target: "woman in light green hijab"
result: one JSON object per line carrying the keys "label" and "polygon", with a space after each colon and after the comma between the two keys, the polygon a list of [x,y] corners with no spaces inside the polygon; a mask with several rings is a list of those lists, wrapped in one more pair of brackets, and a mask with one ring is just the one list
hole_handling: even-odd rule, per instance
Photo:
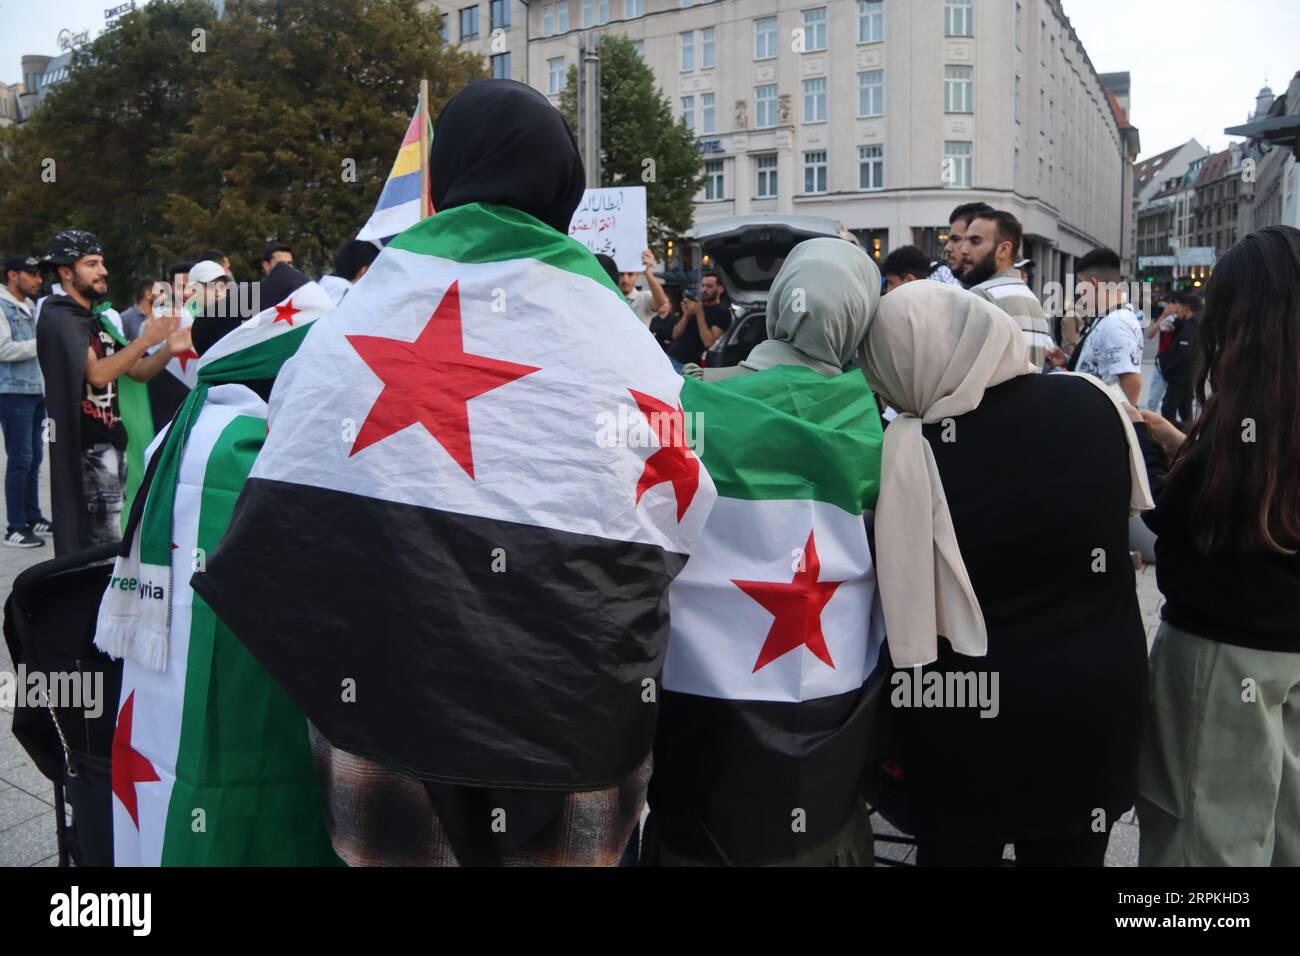
{"label": "woman in light green hijab", "polygon": [[707,382],[763,370],[778,365],[802,365],[828,377],[844,372],[864,340],[881,297],[879,268],[859,245],[837,238],[814,238],[796,245],[775,277],[768,297],[766,326],[769,339],[755,346],[748,358],[735,367],[707,369],[694,365],[685,366],[683,373]]}

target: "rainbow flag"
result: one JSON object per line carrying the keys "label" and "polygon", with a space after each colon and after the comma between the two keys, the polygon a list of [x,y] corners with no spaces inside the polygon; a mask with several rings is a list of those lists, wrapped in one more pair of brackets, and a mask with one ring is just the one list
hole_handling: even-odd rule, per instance
{"label": "rainbow flag", "polygon": [[428,113],[426,84],[422,82],[419,103],[409,125],[387,180],[371,216],[356,238],[360,240],[385,242],[433,213],[433,209],[428,197],[428,153],[432,131]]}

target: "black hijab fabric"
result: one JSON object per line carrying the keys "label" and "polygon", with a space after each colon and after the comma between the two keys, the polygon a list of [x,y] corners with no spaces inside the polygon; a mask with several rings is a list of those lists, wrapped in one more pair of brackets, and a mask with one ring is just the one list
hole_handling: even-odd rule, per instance
{"label": "black hijab fabric", "polygon": [[469,84],[446,103],[436,122],[430,154],[430,197],[436,212],[475,202],[502,204],[527,213],[565,234],[585,189],[585,173],[574,137],[561,115],[539,91],[513,80],[486,80]]}

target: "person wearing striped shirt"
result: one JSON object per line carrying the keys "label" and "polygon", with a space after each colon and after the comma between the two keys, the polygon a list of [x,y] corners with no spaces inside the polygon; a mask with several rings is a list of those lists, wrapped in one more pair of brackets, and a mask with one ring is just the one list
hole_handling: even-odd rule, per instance
{"label": "person wearing striped shirt", "polygon": [[1056,344],[1051,335],[1049,323],[1039,301],[1023,280],[1015,267],[1020,251],[1023,232],[1020,223],[1012,214],[1004,211],[977,212],[970,220],[961,246],[962,279],[973,293],[996,305],[1018,322],[1029,347],[1029,360],[1042,369],[1048,353]]}

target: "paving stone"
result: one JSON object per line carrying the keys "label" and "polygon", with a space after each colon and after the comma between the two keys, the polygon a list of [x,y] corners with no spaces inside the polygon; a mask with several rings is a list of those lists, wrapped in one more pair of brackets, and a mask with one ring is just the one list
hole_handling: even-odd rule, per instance
{"label": "paving stone", "polygon": [[46,812],[0,832],[0,866],[27,866],[46,859],[57,852],[54,814],[46,807]]}
{"label": "paving stone", "polygon": [[[0,782],[0,843],[4,842],[4,830],[43,814],[50,813],[51,809],[48,805],[19,789]],[[51,814],[51,829],[55,823]]]}
{"label": "paving stone", "polygon": [[0,772],[0,781],[25,792],[48,805],[53,806],[53,783],[46,778],[29,759],[23,763],[14,765]]}

